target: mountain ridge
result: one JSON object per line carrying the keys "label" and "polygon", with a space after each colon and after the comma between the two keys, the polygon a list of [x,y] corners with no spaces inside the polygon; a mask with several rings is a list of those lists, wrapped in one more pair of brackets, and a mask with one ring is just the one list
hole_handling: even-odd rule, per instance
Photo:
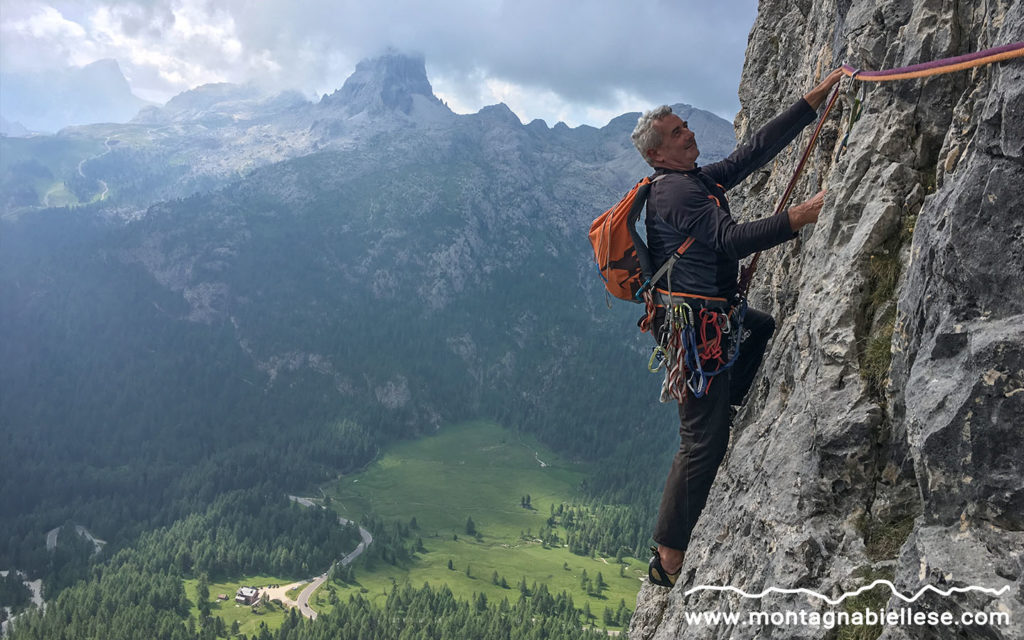
{"label": "mountain ridge", "polygon": [[[64,167],[52,162],[45,169],[71,186],[81,202],[103,194],[101,183],[109,186],[108,198],[121,204],[119,215],[131,220],[143,215],[146,207],[166,199],[222,187],[260,167],[330,149],[347,150],[364,147],[381,135],[410,137],[408,142],[422,148],[431,144],[446,145],[459,130],[475,130],[493,142],[502,137],[510,144],[532,146],[563,146],[567,152],[580,154],[588,163],[601,162],[602,154],[609,153],[621,159],[612,162],[627,182],[649,171],[628,143],[631,115],[619,116],[600,129],[587,126],[569,128],[563,123],[541,128],[537,121],[525,126],[506,104],[490,105],[473,114],[454,114],[430,92],[423,59],[390,53],[383,57],[364,61],[342,89],[316,103],[290,91],[275,94],[251,85],[213,84],[183,92],[161,107],[147,107],[126,125],[75,126],[53,139],[75,153],[79,141],[89,140],[107,153],[58,159]],[[730,124],[714,115],[683,104],[677,109],[701,135],[703,156],[712,159],[728,154],[735,141]],[[32,197],[25,193],[25,183],[12,175],[2,182],[21,195],[0,197],[6,215],[46,206],[48,185],[37,181],[35,206],[23,207]],[[166,170],[137,175],[165,162]]]}

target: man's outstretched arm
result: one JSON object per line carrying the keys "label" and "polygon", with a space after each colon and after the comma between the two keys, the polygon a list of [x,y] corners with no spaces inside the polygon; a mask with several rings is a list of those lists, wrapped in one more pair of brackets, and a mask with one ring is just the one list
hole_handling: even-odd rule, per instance
{"label": "man's outstretched arm", "polygon": [[726,159],[706,166],[702,170],[728,190],[743,180],[751,173],[767,163],[792,141],[806,126],[815,120],[817,107],[821,105],[828,93],[843,76],[841,68],[831,73],[800,100],[761,128],[746,143],[742,144]]}

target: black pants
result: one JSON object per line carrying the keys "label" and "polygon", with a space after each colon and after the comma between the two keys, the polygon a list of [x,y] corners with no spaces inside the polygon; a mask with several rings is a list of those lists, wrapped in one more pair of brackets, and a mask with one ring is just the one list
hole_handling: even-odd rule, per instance
{"label": "black pants", "polygon": [[[681,446],[675,456],[666,481],[653,538],[660,545],[681,550],[687,549],[692,531],[705,504],[713,482],[727,449],[731,424],[730,405],[741,404],[751,385],[762,360],[767,344],[775,330],[775,322],[770,315],[748,308],[744,322],[744,334],[748,335],[741,345],[740,354],[732,367],[714,378],[706,395],[698,399],[688,390],[686,401],[679,404]],[[656,326],[660,326],[660,318],[656,318]]]}

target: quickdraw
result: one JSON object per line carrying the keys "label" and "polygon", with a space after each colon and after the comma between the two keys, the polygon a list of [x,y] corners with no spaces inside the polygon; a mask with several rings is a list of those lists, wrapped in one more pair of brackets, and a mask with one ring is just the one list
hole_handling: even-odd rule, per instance
{"label": "quickdraw", "polygon": [[838,162],[842,154],[848,146],[849,140],[854,126],[859,120],[863,112],[864,104],[866,100],[866,84],[861,84],[861,92],[859,97],[855,97],[851,106],[850,114],[845,133],[839,144],[834,162]]}

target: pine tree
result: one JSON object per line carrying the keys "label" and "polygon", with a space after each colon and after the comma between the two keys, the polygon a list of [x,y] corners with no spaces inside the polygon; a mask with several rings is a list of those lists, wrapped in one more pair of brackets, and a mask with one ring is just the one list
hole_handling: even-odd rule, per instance
{"label": "pine tree", "polygon": [[630,611],[627,607],[624,599],[620,599],[620,602],[616,611],[615,617],[618,622],[616,623],[624,626],[624,625],[628,623],[631,615]]}
{"label": "pine tree", "polygon": [[210,616],[211,608],[209,600],[209,587],[208,578],[206,573],[201,573],[198,579],[197,588],[197,606],[200,612],[201,620]]}

